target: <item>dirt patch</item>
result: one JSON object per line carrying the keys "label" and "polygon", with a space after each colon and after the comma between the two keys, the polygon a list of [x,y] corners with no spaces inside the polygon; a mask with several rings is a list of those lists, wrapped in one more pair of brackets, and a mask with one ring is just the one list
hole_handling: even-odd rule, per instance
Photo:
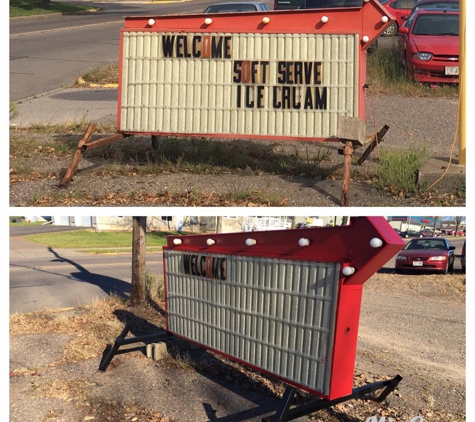
{"label": "dirt patch", "polygon": [[[135,136],[86,152],[72,181],[67,188],[58,188],[59,183],[70,164],[78,143],[85,133],[85,128],[53,129],[47,133],[31,129],[10,129],[10,206],[286,206],[291,207],[312,206],[339,207],[342,203],[343,158],[338,152],[344,144],[255,140],[177,139],[160,140],[158,149],[151,148],[151,136]],[[458,144],[455,140],[457,123],[457,100],[444,98],[410,98],[394,96],[375,96],[368,99],[367,134],[374,134],[386,124],[389,129],[382,142],[361,166],[352,165],[349,198],[349,206],[465,206],[465,169],[458,167]],[[409,150],[412,145],[425,149],[429,158],[435,161],[435,166],[428,160],[418,176],[421,188],[427,187],[440,177],[435,187],[422,194],[408,193],[388,187],[384,190],[375,190],[373,174],[378,163],[381,151],[385,149]],[[98,126],[92,139],[99,139],[113,134],[114,127]],[[354,161],[360,158],[365,148],[359,148],[354,155]],[[447,167],[452,170],[445,174]]]}
{"label": "dirt patch", "polygon": [[[154,302],[145,307],[130,307],[127,302],[112,300],[73,310],[10,316],[10,421],[92,421],[178,422],[201,421],[256,421],[276,410],[285,385],[203,349],[186,350],[172,358],[156,361],[146,357],[143,349],[117,356],[114,368],[105,372],[97,371],[105,346],[112,343],[127,320],[131,325],[133,335],[148,334],[164,327],[163,304]],[[465,369],[465,275],[401,275],[378,272],[366,283],[364,291],[355,374],[355,387],[401,374],[403,378],[398,388],[382,403],[353,400],[316,413],[304,420],[332,422],[342,421],[349,422],[366,421],[370,416],[391,417],[395,421],[405,422],[418,415],[426,421],[459,422],[466,420]],[[296,400],[302,404],[310,397],[303,392]]]}

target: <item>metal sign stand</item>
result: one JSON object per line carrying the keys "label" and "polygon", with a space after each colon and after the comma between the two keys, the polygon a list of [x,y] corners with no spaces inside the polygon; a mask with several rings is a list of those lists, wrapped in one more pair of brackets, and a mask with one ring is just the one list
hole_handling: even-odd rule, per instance
{"label": "metal sign stand", "polygon": [[106,354],[107,348],[104,354],[104,356],[100,363],[99,368],[100,371],[105,372],[115,355],[120,354],[136,351],[138,349],[127,349],[119,351],[119,349],[121,346],[139,343],[149,343],[167,339],[171,336],[166,332],[162,332],[140,336],[125,338],[130,330],[130,326],[126,323],[122,331],[116,339],[113,345]]}
{"label": "metal sign stand", "polygon": [[[371,400],[377,402],[382,402],[398,385],[402,378],[399,374],[392,379],[370,384],[354,389],[350,395],[345,396],[332,400],[318,399],[313,402],[296,407],[290,408],[297,391],[292,387],[287,388],[282,398],[281,405],[274,415],[263,418],[261,422],[283,422],[293,420],[299,417],[308,415],[314,412],[328,408],[346,401],[354,399]],[[384,389],[377,397],[368,395],[372,393]]]}

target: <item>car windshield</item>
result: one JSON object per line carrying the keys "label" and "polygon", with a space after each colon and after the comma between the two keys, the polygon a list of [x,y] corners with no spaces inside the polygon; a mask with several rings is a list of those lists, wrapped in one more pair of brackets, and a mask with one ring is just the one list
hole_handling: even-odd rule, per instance
{"label": "car windshield", "polygon": [[425,239],[417,239],[419,240],[414,240],[408,243],[404,249],[407,250],[427,250],[432,249],[443,250],[447,250],[446,244],[444,240],[438,239],[431,240]]}
{"label": "car windshield", "polygon": [[423,14],[418,16],[413,26],[412,34],[417,35],[450,35],[459,36],[459,16],[456,14]]}
{"label": "car windshield", "polygon": [[210,6],[206,11],[206,13],[211,13],[232,12],[242,12],[257,11],[256,6],[248,4],[229,4],[227,5],[220,5]]}

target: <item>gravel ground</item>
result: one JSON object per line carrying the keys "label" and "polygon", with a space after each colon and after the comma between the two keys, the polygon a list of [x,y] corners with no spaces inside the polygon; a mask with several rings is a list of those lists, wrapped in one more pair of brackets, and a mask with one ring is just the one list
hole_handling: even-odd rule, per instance
{"label": "gravel ground", "polygon": [[[46,135],[11,129],[11,143],[27,138],[34,141],[30,154],[10,155],[10,206],[17,206],[256,206],[315,206],[334,207],[341,206],[343,157],[337,153],[341,144],[314,144],[306,142],[282,142],[252,141],[235,145],[235,154],[240,154],[240,148],[258,151],[261,160],[298,155],[302,161],[308,156],[317,156],[324,149],[331,152],[321,167],[335,171],[336,177],[322,177],[303,172],[286,175],[274,175],[247,168],[233,169],[216,174],[196,173],[181,169],[158,173],[143,173],[140,169],[146,162],[135,162],[130,158],[139,154],[145,157],[151,151],[150,138],[135,137],[131,140],[123,140],[107,147],[108,160],[101,158],[100,148],[86,153],[68,189],[58,187],[59,180],[71,163],[72,156],[59,146],[65,143],[76,145],[84,133],[74,135],[62,134]],[[433,160],[438,160],[435,168],[428,166],[422,168],[421,182],[429,184],[442,175],[451,155],[452,170],[458,163],[458,144],[451,150],[457,124],[457,100],[444,98],[410,98],[399,96],[369,96],[367,103],[367,133],[374,133],[387,124],[389,129],[380,148],[409,149],[411,143],[419,147],[425,146]],[[369,178],[375,167],[379,153],[376,149],[362,166],[353,166],[349,195],[349,206],[465,206],[465,197],[458,195],[460,188],[465,187],[465,168],[461,166],[442,179],[431,193],[422,197],[383,193],[374,190]],[[45,141],[57,143],[58,147],[52,150],[40,147]],[[31,169],[29,176],[21,176],[21,169]],[[359,157],[364,149],[355,151],[355,157]],[[246,199],[239,199],[243,192],[247,193]],[[108,134],[97,134],[94,138],[101,138]],[[253,202],[253,197],[260,199]]]}
{"label": "gravel ground", "polygon": [[[137,352],[117,356],[117,366],[105,372],[98,371],[100,357],[66,363],[61,360],[65,347],[79,334],[27,334],[24,329],[23,334],[10,336],[10,422],[128,421],[139,422],[261,421],[262,416],[275,409],[283,389],[281,385],[242,367],[199,349],[189,351],[185,360],[168,359],[156,361]],[[367,283],[364,289],[355,375],[356,386],[401,374],[403,378],[398,388],[382,403],[353,400],[299,420],[333,422],[342,421],[349,422],[366,421],[370,416],[391,417],[396,422],[405,422],[418,415],[425,421],[457,422],[466,420],[465,369],[465,275],[396,275],[388,271],[375,274]],[[50,331],[58,321],[86,311],[79,309],[52,314],[44,328]],[[83,338],[84,345],[95,340]],[[302,394],[301,403],[308,399]]]}

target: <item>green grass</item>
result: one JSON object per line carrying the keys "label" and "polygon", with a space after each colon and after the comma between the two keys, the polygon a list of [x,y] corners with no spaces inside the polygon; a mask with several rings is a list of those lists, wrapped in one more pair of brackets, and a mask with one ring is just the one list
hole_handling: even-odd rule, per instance
{"label": "green grass", "polygon": [[68,14],[89,11],[93,11],[98,8],[86,5],[80,5],[66,4],[52,1],[47,7],[41,4],[41,0],[10,0],[10,17],[22,17],[42,15],[57,13],[61,13]]}
{"label": "green grass", "polygon": [[[44,224],[46,222],[44,221],[29,222],[24,220],[23,221],[23,217],[19,216],[11,216],[9,217],[10,227],[27,226],[39,226]],[[12,222],[13,219],[17,220],[16,222]],[[22,219],[22,221],[17,221],[20,219]]]}
{"label": "green grass", "polygon": [[[104,231],[102,232],[90,230],[78,230],[76,231],[58,232],[42,234],[38,234],[27,236],[28,240],[54,248],[75,249],[86,249],[92,253],[109,253],[121,251],[123,252],[125,248],[132,249],[132,231]],[[177,234],[172,232],[167,232],[151,231],[146,234],[146,241],[147,251],[159,251],[167,242],[167,236]]]}
{"label": "green grass", "polygon": [[420,191],[425,187],[418,184],[417,174],[423,163],[429,156],[426,146],[416,146],[411,144],[409,150],[382,150],[379,164],[374,173],[375,181],[374,185],[376,189],[385,190],[394,193],[401,193],[407,195]]}

